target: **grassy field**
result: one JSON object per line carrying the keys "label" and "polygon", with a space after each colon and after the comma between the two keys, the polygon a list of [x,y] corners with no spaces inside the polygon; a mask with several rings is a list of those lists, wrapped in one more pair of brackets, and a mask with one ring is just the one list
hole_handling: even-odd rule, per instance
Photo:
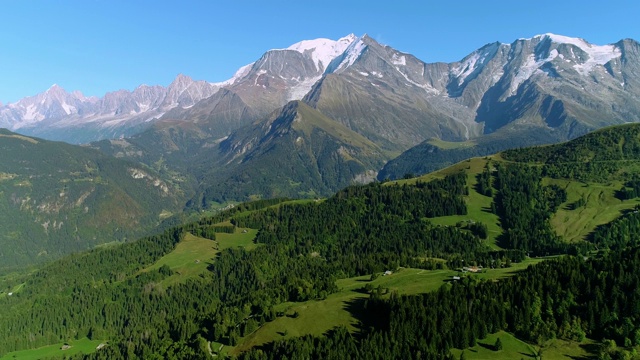
{"label": "grassy field", "polygon": [[[274,321],[265,324],[255,332],[241,339],[237,347],[225,347],[223,352],[232,355],[236,355],[252,347],[276,340],[310,334],[318,336],[337,326],[346,326],[349,330],[354,332],[358,330],[358,321],[354,315],[359,311],[359,302],[370,296],[361,290],[366,284],[370,284],[374,287],[380,286],[389,289],[389,293],[395,291],[400,294],[413,294],[424,293],[436,290],[453,276],[459,273],[455,270],[427,270],[408,268],[402,268],[387,276],[380,276],[371,282],[369,275],[338,280],[336,283],[340,291],[330,295],[324,300],[316,300],[299,303],[287,303],[281,304],[275,309],[290,315],[296,312],[300,315],[296,318],[288,316],[280,317]],[[514,263],[511,268],[489,270],[485,273],[470,275],[483,279],[498,279],[512,275],[524,269],[530,265],[544,260],[542,259],[529,259],[521,263]]]}
{"label": "grassy field", "polygon": [[580,343],[573,341],[569,341],[554,339],[545,344],[539,351],[543,359],[557,360],[585,359],[596,358],[595,354],[597,348],[597,344],[588,339]]}
{"label": "grassy field", "polygon": [[169,286],[183,281],[187,279],[198,275],[206,271],[207,267],[213,260],[218,252],[224,249],[235,247],[243,247],[249,250],[257,246],[253,242],[258,230],[237,228],[234,234],[216,233],[216,241],[198,237],[188,233],[172,252],[164,256],[151,266],[142,271],[154,270],[166,265],[170,267],[174,274],[163,280],[162,285]]}
{"label": "grassy field", "polygon": [[[570,242],[584,240],[597,226],[608,223],[621,215],[624,211],[632,208],[640,203],[638,199],[627,200],[623,201],[615,198],[615,191],[622,187],[622,182],[612,182],[608,184],[586,183],[564,180],[544,179],[545,184],[555,184],[565,189],[567,193],[567,200],[550,220],[556,232]],[[585,205],[574,210],[568,206],[581,198],[587,201]]]}
{"label": "grassy field", "polygon": [[95,352],[98,345],[102,343],[106,343],[106,341],[95,340],[91,340],[84,338],[79,340],[71,341],[67,344],[71,346],[68,350],[61,350],[64,343],[55,344],[35,349],[24,350],[8,353],[2,357],[0,357],[0,360],[18,359],[23,360],[33,360],[45,358],[52,358],[54,357],[61,358],[75,354],[82,353],[87,354]]}
{"label": "grassy field", "polygon": [[237,247],[242,247],[248,250],[255,248],[258,245],[253,242],[257,234],[257,230],[253,229],[246,229],[236,228],[235,234],[220,233],[216,233],[216,240],[219,245],[219,250],[223,250],[228,248]]}

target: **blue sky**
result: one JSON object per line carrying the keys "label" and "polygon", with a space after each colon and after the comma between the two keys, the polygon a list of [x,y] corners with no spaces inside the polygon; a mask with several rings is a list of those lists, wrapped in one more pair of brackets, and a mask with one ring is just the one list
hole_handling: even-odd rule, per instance
{"label": "blue sky", "polygon": [[75,1],[1,0],[0,8],[0,101],[6,104],[43,91],[55,83],[69,91],[80,90],[86,95],[102,96],[106,92],[121,89],[132,90],[140,84],[168,85],[179,72],[200,79],[214,82],[229,79],[239,67],[256,60],[268,49],[286,47],[301,40],[323,37],[337,39],[351,33],[358,35],[367,34],[382,43],[415,55],[425,62],[455,62],[486,43],[497,41],[510,43],[516,39],[548,32],[583,38],[595,44],[607,44],[626,38],[640,39],[640,29],[636,17],[640,12],[640,2],[636,0],[583,1],[497,1],[406,1],[402,0],[386,1],[242,1],[83,0]]}

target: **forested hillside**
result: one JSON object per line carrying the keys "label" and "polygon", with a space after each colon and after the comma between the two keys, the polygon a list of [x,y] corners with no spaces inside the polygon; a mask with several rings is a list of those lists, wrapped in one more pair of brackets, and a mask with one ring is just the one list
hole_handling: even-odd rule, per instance
{"label": "forested hillside", "polygon": [[0,166],[0,246],[0,274],[12,268],[18,268],[55,259],[72,252],[86,250],[105,242],[132,240],[156,230],[161,220],[181,209],[185,195],[180,187],[151,170],[134,163],[113,158],[91,149],[18,135],[5,130],[0,130],[0,148],[2,155]]}
{"label": "forested hillside", "polygon": [[[0,354],[89,338],[109,345],[77,358],[197,358],[235,356],[245,359],[313,358],[318,359],[453,358],[452,348],[461,351],[489,335],[503,330],[532,345],[537,356],[557,339],[575,344],[597,343],[588,353],[613,358],[628,358],[640,344],[638,295],[640,256],[636,185],[637,163],[633,155],[638,147],[640,127],[623,125],[557,147],[526,149],[465,161],[443,171],[415,179],[348,187],[323,200],[265,200],[242,205],[131,243],[100,248],[54,262],[33,273],[0,277]],[[309,320],[304,309],[323,309],[324,315],[315,319],[330,332],[300,332],[297,318]],[[594,163],[608,171],[591,171]]]}

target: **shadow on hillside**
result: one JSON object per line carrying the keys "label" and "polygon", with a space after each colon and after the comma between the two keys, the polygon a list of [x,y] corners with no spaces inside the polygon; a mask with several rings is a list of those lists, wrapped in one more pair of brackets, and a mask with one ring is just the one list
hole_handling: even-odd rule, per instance
{"label": "shadow on hillside", "polygon": [[583,356],[568,356],[569,358],[577,360],[590,360],[597,359],[597,356],[594,354],[598,354],[599,350],[599,344],[580,344],[579,347],[586,351],[586,352],[591,355]]}
{"label": "shadow on hillside", "polygon": [[535,358],[538,356],[534,355],[533,355],[529,353],[520,352],[518,353],[526,357],[531,358]]}
{"label": "shadow on hillside", "polygon": [[[365,309],[365,305],[368,299],[364,298],[357,298],[349,300],[343,302],[343,309],[350,313],[358,322],[358,323],[353,326],[357,329],[354,335],[356,338],[361,339],[365,334],[366,330],[371,327],[378,328],[383,325],[386,318],[384,315],[385,312],[368,311]],[[371,316],[371,314],[377,314],[377,316]]]}
{"label": "shadow on hillside", "polygon": [[494,345],[480,342],[477,342],[477,345],[482,347],[488,350],[493,351],[497,351]]}

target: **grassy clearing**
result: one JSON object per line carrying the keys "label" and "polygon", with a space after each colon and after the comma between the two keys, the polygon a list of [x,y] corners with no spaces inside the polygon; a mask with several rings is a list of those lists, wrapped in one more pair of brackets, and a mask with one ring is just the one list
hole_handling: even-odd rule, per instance
{"label": "grassy clearing", "polygon": [[14,295],[20,291],[25,285],[27,283],[21,283],[19,284],[14,286],[9,290],[6,292],[0,292],[0,298],[5,297],[10,295],[7,294],[11,294]]}
{"label": "grassy clearing", "polygon": [[234,234],[220,233],[216,233],[216,240],[219,245],[219,249],[222,250],[229,248],[236,247],[242,247],[248,250],[252,250],[258,245],[253,242],[256,236],[258,231],[254,229],[242,228],[236,228],[235,232]]}
{"label": "grassy clearing", "polygon": [[170,267],[174,274],[163,280],[162,285],[168,286],[185,281],[185,280],[199,275],[205,272],[209,264],[211,264],[217,253],[222,250],[233,247],[243,247],[250,250],[258,246],[252,242],[257,234],[257,230],[236,228],[235,234],[216,233],[216,241],[195,236],[189,233],[186,234],[184,239],[179,243],[173,251],[159,259],[157,262],[142,271],[156,270],[165,265]]}
{"label": "grassy clearing", "polygon": [[80,353],[88,354],[95,352],[98,345],[102,343],[106,343],[106,341],[95,340],[91,340],[84,338],[79,340],[71,341],[67,344],[71,346],[68,350],[61,350],[64,343],[55,344],[35,349],[17,351],[5,354],[0,360],[18,359],[23,360],[33,360],[45,358],[51,358],[55,357],[60,358]]}
{"label": "grassy clearing", "polygon": [[[518,339],[512,335],[503,331],[497,333],[488,335],[485,339],[478,340],[477,345],[464,350],[467,359],[472,360],[511,360],[525,358],[535,358],[537,355],[537,350],[532,346]],[[495,351],[494,346],[498,337],[503,345],[502,350]],[[460,357],[462,350],[458,349],[452,349],[451,352],[456,359]]]}
{"label": "grassy clearing", "polygon": [[574,341],[570,341],[554,339],[545,344],[540,350],[543,359],[549,359],[553,360],[557,359],[561,360],[578,359],[586,359],[595,358],[595,355],[597,344],[591,340],[587,339],[580,343]]}
{"label": "grassy clearing", "polygon": [[[296,312],[300,315],[296,318],[288,316],[280,317],[272,322],[265,324],[255,332],[241,339],[237,347],[224,347],[229,355],[236,355],[251,348],[276,340],[306,335],[320,336],[327,331],[337,326],[344,326],[353,332],[358,331],[358,321],[354,315],[360,310],[359,302],[369,297],[362,289],[366,284],[371,284],[374,288],[379,286],[389,289],[389,293],[394,292],[405,295],[424,293],[436,290],[453,276],[459,273],[455,270],[426,270],[410,268],[402,268],[388,276],[380,276],[371,282],[369,275],[338,280],[336,284],[341,291],[330,295],[324,300],[316,300],[299,303],[282,303],[275,309],[290,315]],[[521,263],[514,263],[511,268],[489,270],[485,273],[470,275],[483,279],[500,279],[514,274],[533,264],[543,261],[543,259],[529,259]]]}
{"label": "grassy clearing", "polygon": [[174,250],[161,258],[155,263],[142,271],[156,270],[165,265],[170,267],[174,274],[163,280],[163,285],[169,286],[200,274],[206,271],[207,266],[211,263],[218,252],[215,242],[211,240],[197,237],[189,233],[187,233],[184,239],[178,244]]}
{"label": "grassy clearing", "polygon": [[[568,241],[572,242],[584,240],[597,226],[608,223],[621,215],[623,211],[631,209],[640,203],[638,199],[627,200],[623,201],[615,198],[615,191],[622,187],[622,182],[612,182],[607,184],[589,183],[584,183],[566,180],[544,179],[545,185],[555,184],[565,189],[567,193],[567,200],[550,220],[551,224],[558,234],[562,236]],[[570,205],[581,198],[586,201],[586,205],[573,210]]]}

